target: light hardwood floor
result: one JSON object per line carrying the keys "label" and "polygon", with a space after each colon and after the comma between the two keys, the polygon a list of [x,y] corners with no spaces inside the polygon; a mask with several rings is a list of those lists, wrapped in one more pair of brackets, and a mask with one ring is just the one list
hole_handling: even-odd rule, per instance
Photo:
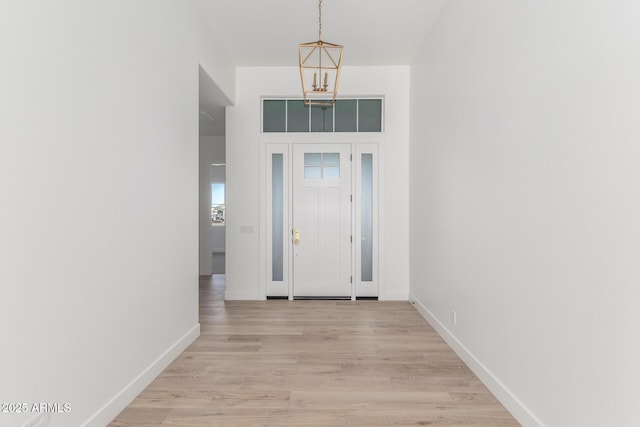
{"label": "light hardwood floor", "polygon": [[519,426],[514,419],[408,302],[346,301],[297,301],[223,302],[224,276],[200,278],[200,310],[201,336],[179,357],[111,423],[111,427],[136,426],[144,427],[157,426],[368,426]]}

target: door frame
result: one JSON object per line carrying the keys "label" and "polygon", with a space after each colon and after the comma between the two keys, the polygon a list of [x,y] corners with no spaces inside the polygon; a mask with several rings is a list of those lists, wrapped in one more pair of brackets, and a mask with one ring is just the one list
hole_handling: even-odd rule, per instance
{"label": "door frame", "polygon": [[[351,233],[353,237],[351,248],[351,299],[364,298],[378,298],[381,286],[380,245],[382,234],[379,225],[380,202],[381,162],[378,142],[373,138],[365,138],[361,136],[355,141],[344,141],[353,138],[345,138],[337,141],[335,137],[321,138],[299,135],[294,139],[289,136],[280,140],[265,141],[264,148],[261,152],[261,175],[265,178],[261,187],[262,224],[261,241],[261,271],[260,290],[262,299],[277,298],[292,300],[294,298],[292,232],[293,228],[293,181],[293,146],[299,144],[350,144],[352,156],[351,177],[351,191],[354,199],[351,205]],[[361,154],[373,154],[373,277],[371,281],[363,281],[361,275],[361,232],[360,222],[361,208],[360,198],[361,184]],[[283,281],[272,281],[272,202],[272,154],[283,154],[283,205],[283,243]],[[288,142],[282,141],[289,138]]]}

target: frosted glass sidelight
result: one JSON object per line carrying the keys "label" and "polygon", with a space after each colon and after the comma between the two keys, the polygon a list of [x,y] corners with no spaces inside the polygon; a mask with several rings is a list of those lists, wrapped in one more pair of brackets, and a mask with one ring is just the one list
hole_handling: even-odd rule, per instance
{"label": "frosted glass sidelight", "polygon": [[286,116],[286,100],[263,100],[263,132],[285,132]]}
{"label": "frosted glass sidelight", "polygon": [[272,154],[272,281],[283,281],[283,267],[284,263],[283,254],[283,235],[284,221],[283,219],[284,207],[283,188],[284,190],[283,175],[283,154]]}
{"label": "frosted glass sidelight", "polygon": [[362,154],[361,193],[361,281],[365,282],[369,281],[373,281],[373,154]]}

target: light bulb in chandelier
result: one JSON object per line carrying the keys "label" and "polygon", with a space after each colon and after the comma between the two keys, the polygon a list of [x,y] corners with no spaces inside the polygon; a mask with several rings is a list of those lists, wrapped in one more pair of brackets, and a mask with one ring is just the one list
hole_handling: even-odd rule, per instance
{"label": "light bulb in chandelier", "polygon": [[318,1],[318,20],[319,24],[318,33],[318,40],[313,42],[299,44],[299,63],[300,75],[305,105],[333,105],[337,96],[344,48],[342,45],[322,41],[322,0]]}

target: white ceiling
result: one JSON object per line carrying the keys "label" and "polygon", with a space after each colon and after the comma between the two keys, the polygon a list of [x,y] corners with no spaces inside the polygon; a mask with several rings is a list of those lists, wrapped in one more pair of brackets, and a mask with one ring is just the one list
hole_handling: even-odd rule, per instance
{"label": "white ceiling", "polygon": [[[429,29],[446,0],[323,0],[323,41],[345,45],[344,65],[409,65],[423,42]],[[297,44],[318,40],[318,0],[196,0],[205,18],[214,34],[235,64],[242,66],[297,66]]]}
{"label": "white ceiling", "polygon": [[[195,0],[221,49],[225,50],[236,66],[297,66],[299,43],[310,42],[318,39],[318,0]],[[446,0],[322,0],[323,41],[345,45],[343,66],[384,65],[409,65],[422,43]],[[229,105],[228,100],[211,79],[201,69],[200,84],[200,111],[206,111],[216,118],[214,122],[200,118],[200,135],[224,135],[224,105]]]}

